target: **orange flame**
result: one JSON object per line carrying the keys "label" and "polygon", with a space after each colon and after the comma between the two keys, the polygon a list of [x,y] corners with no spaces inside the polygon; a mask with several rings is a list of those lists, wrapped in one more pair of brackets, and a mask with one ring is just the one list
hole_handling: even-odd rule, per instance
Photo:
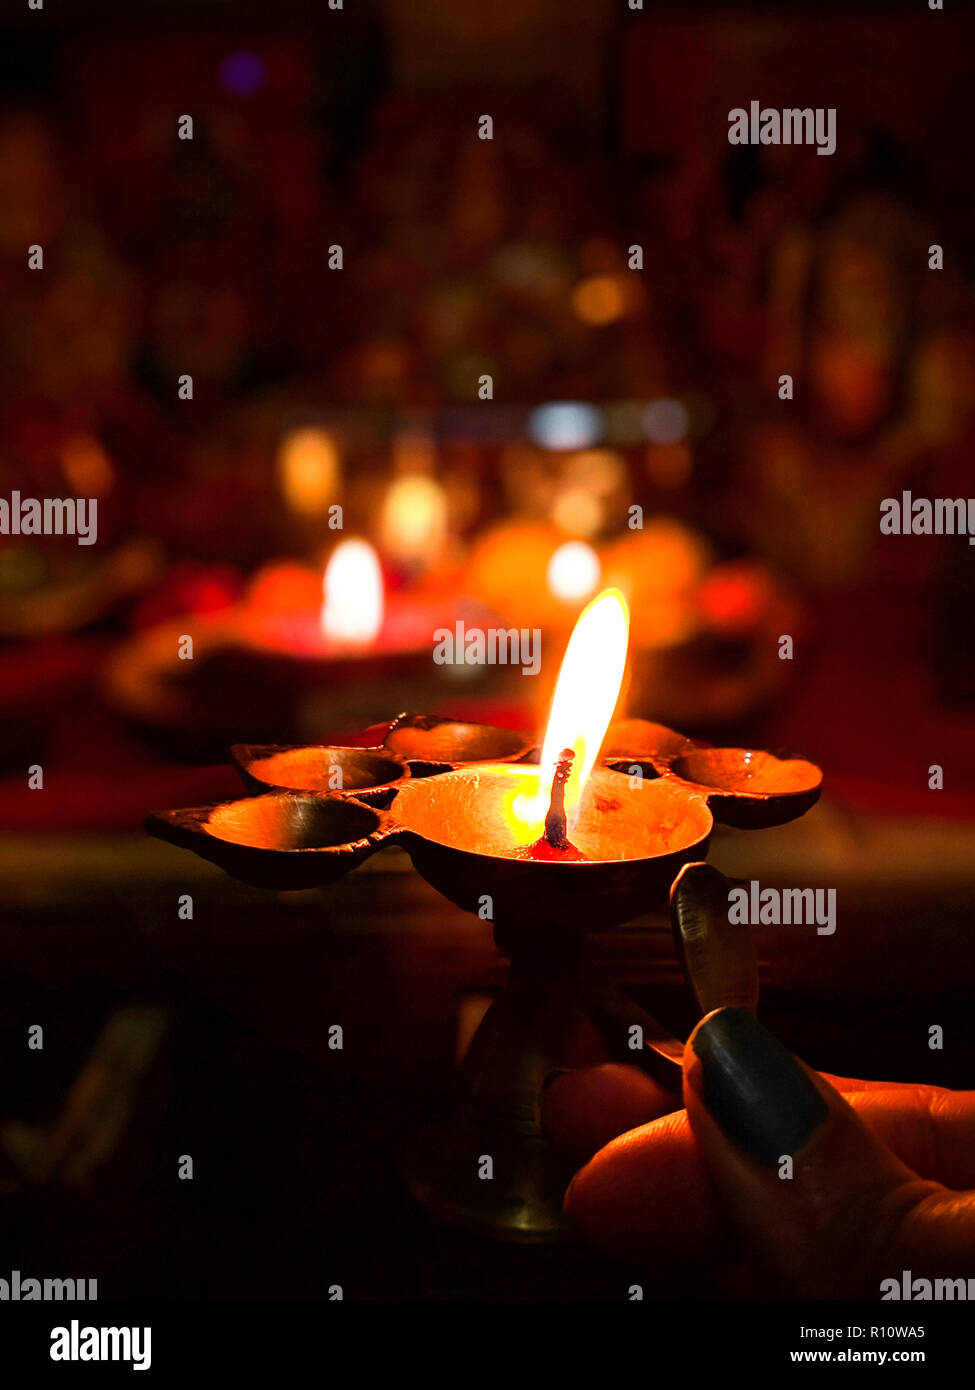
{"label": "orange flame", "polygon": [[630,614],[622,593],[613,587],[600,593],[581,613],[569,641],[557,681],[541,757],[537,795],[519,794],[511,806],[515,819],[541,833],[549,803],[558,756],[563,748],[573,748],[575,757],[563,798],[570,831],[574,821],[585,784],[593,767],[616,706],[626,664]]}
{"label": "orange flame", "polygon": [[378,558],[374,549],[364,540],[349,539],[340,543],[330,558],[323,576],[323,601],[321,609],[321,628],[326,639],[336,643],[361,646],[371,642],[382,628],[385,605],[383,580]]}

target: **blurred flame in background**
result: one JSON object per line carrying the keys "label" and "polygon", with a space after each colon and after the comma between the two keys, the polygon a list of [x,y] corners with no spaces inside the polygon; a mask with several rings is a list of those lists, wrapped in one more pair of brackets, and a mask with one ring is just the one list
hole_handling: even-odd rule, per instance
{"label": "blurred flame in background", "polygon": [[598,556],[591,546],[582,541],[569,541],[558,548],[551,557],[547,571],[547,581],[550,591],[557,597],[565,600],[582,599],[593,593],[601,579],[601,566]]}
{"label": "blurred flame in background", "polygon": [[374,640],[383,625],[385,604],[382,574],[377,554],[367,542],[357,539],[347,539],[340,543],[330,558],[324,573],[321,625],[324,636],[334,642],[352,645],[365,645]]}
{"label": "blurred flame in background", "polygon": [[420,473],[409,473],[394,480],[387,491],[380,520],[380,534],[384,548],[389,555],[401,563],[413,564],[434,560],[443,549],[447,532],[447,505],[444,490],[435,479]]}

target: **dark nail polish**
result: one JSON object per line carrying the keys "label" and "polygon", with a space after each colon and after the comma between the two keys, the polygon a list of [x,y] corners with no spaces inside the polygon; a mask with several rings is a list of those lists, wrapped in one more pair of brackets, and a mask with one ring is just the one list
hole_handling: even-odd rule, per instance
{"label": "dark nail polish", "polygon": [[782,1155],[792,1154],[806,1143],[815,1128],[827,1118],[828,1106],[790,1052],[744,1009],[726,1008],[713,1015],[695,1033],[692,1046],[701,1064],[700,1096],[703,1102],[728,1139],[749,1156],[766,1165],[777,1165]]}

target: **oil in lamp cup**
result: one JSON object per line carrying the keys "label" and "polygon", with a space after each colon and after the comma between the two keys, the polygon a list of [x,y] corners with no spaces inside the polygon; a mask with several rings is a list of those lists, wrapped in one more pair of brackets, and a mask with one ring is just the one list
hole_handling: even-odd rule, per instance
{"label": "oil in lamp cup", "polygon": [[404,845],[420,875],[465,911],[481,914],[487,901],[506,954],[514,953],[516,934],[536,936],[542,930],[558,935],[609,928],[641,914],[653,897],[665,891],[680,865],[704,852],[714,823],[703,797],[662,779],[635,785],[625,774],[597,766],[588,779],[566,852],[554,848],[527,825],[518,830],[510,808],[520,795],[534,796],[538,788],[538,765],[483,763],[455,769],[433,778],[406,782],[399,789],[380,833]]}

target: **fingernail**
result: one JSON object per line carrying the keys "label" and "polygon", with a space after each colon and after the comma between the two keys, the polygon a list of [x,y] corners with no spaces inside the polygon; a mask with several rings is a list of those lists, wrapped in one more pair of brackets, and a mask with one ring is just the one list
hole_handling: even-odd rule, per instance
{"label": "fingernail", "polygon": [[671,918],[675,942],[684,971],[702,1015],[726,1007],[742,1007],[754,1013],[758,1001],[759,981],[755,948],[748,926],[731,922],[729,916],[729,880],[711,865],[703,862],[686,864],[672,885],[671,893]]}
{"label": "fingernail", "polygon": [[685,864],[672,884],[671,899],[676,914],[681,924],[686,918],[690,931],[703,914],[709,911],[720,917],[727,917],[729,881],[713,866],[705,861]]}
{"label": "fingernail", "polygon": [[692,1039],[693,1050],[700,1061],[699,1095],[704,1104],[728,1139],[747,1155],[764,1164],[775,1166],[784,1154],[792,1154],[807,1142],[815,1128],[827,1118],[828,1106],[791,1053],[744,1009],[725,1008],[712,1015],[698,1029]]}

